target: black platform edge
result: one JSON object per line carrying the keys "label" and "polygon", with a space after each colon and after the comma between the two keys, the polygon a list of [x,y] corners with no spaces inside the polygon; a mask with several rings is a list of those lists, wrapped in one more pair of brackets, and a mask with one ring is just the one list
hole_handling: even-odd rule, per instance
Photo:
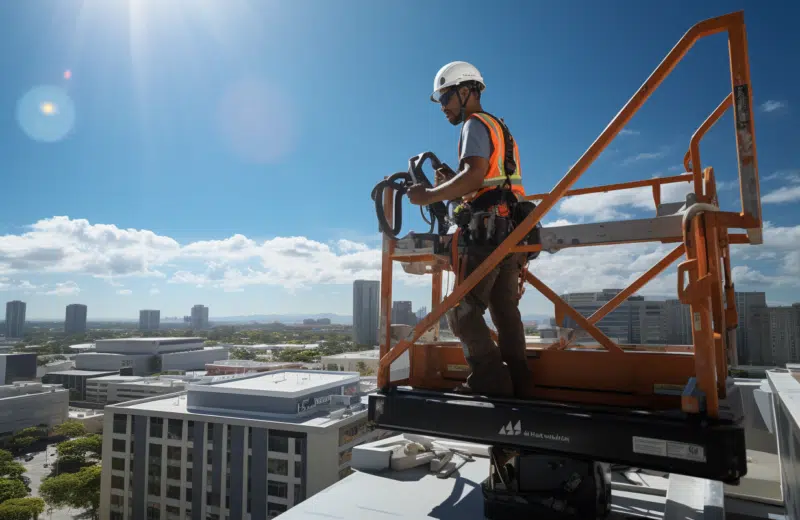
{"label": "black platform edge", "polygon": [[398,388],[369,395],[368,418],[380,428],[400,432],[415,433],[491,445],[550,452],[585,459],[732,483],[737,483],[747,472],[745,436],[741,420],[698,418],[677,414],[645,413],[631,410],[594,406],[590,407],[476,397]]}

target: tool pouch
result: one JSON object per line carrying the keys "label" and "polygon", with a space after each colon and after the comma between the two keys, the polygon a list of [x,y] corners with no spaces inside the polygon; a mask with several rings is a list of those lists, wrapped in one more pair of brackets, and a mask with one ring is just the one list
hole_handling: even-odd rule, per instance
{"label": "tool pouch", "polygon": [[[531,201],[523,200],[514,204],[512,211],[512,220],[515,227],[522,223],[528,216],[536,208],[536,204]],[[523,239],[519,245],[537,245],[541,244],[541,240],[540,231],[542,227],[541,222],[538,222],[528,234]],[[540,252],[530,252],[527,259],[532,260],[538,257]]]}

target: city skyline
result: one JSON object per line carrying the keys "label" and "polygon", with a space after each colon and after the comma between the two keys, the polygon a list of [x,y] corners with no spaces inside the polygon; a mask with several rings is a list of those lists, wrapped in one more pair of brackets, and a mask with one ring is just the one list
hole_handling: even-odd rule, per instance
{"label": "city skyline", "polygon": [[[135,21],[126,12],[59,2],[52,23],[43,39],[39,11],[24,2],[9,7],[3,28],[20,52],[8,58],[15,73],[0,81],[0,104],[11,116],[0,122],[0,134],[11,155],[4,191],[12,195],[0,210],[0,289],[8,298],[28,301],[31,319],[60,317],[64,305],[79,297],[95,319],[135,317],[139,309],[159,307],[166,316],[181,316],[193,301],[213,302],[215,315],[339,312],[352,306],[350,284],[357,279],[380,279],[380,237],[369,191],[382,177],[406,168],[408,157],[428,149],[454,167],[458,132],[429,100],[431,81],[440,66],[458,58],[473,62],[486,78],[485,109],[504,117],[519,144],[525,189],[530,193],[550,190],[587,148],[688,28],[699,20],[730,11],[731,5],[711,0],[679,10],[648,3],[615,10],[612,24],[607,6],[519,5],[513,21],[477,2],[459,13],[438,5],[315,6],[311,13],[293,4],[258,4],[226,10],[143,9]],[[763,216],[766,223],[763,245],[731,248],[737,290],[768,290],[775,302],[789,302],[800,286],[800,163],[793,153],[798,136],[798,69],[785,67],[800,37],[788,21],[800,6],[771,9],[768,5],[747,7],[747,24]],[[698,45],[575,186],[580,187],[680,174],[691,135],[730,89],[727,44],[711,38]],[[625,286],[671,248],[656,243],[546,252],[531,264],[532,271],[557,292]],[[563,199],[544,217],[544,226],[654,216],[650,188]],[[433,32],[432,39],[417,42],[419,19],[433,30],[437,17],[467,24],[472,10],[520,35],[520,49],[547,48],[533,61],[520,64],[515,53],[494,53],[489,35],[456,44],[449,36]],[[737,163],[731,114],[727,113],[701,143],[703,166],[714,166],[721,208],[738,212]],[[392,298],[427,303],[430,278],[408,275],[397,269]],[[529,287],[520,305],[522,313],[550,314],[550,304]],[[646,287],[643,294],[675,294],[674,266]],[[425,230],[420,214],[405,201],[404,232]],[[689,184],[669,184],[661,192],[663,202],[683,200]],[[302,204],[286,192],[295,189],[295,179],[303,179]],[[144,27],[201,27],[198,31],[138,30]],[[318,77],[331,78],[326,96],[318,95]],[[337,120],[337,132],[330,132],[316,122],[329,118]],[[276,49],[288,38],[299,43],[279,53]],[[776,33],[786,40],[775,49],[771,43]],[[351,29],[353,18],[363,21],[358,32]],[[56,108],[43,114],[42,102]]]}

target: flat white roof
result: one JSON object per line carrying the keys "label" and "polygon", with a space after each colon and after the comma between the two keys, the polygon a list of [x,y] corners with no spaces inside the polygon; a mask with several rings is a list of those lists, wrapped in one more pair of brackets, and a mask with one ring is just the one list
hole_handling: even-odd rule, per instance
{"label": "flat white roof", "polygon": [[[247,421],[262,423],[273,423],[305,428],[313,427],[324,428],[345,422],[357,420],[366,415],[368,411],[366,407],[348,416],[336,418],[325,415],[307,417],[297,416],[290,418],[279,418],[257,417],[251,418],[235,415],[200,413],[192,412],[187,409],[187,392],[183,391],[178,395],[173,394],[166,397],[153,397],[127,403],[119,403],[105,407],[114,410],[130,410],[146,414],[154,412],[164,412],[182,414],[192,417],[201,417],[204,422],[216,417],[216,422],[226,422],[226,420]],[[362,398],[362,403],[366,404],[366,396]]]}
{"label": "flat white roof", "polygon": [[90,379],[93,381],[120,381],[124,382],[137,381],[143,379],[143,376],[121,375],[109,375]]}
{"label": "flat white roof", "polygon": [[296,397],[346,384],[359,383],[359,374],[355,372],[344,372],[312,371],[299,369],[257,373],[252,376],[246,376],[207,385],[197,385],[191,384],[187,387],[192,391],[245,394],[272,397]]}
{"label": "flat white roof", "polygon": [[328,356],[323,356],[324,359],[334,360],[339,359],[378,359],[379,355],[379,350],[375,349],[371,350],[356,352],[350,352]]}
{"label": "flat white roof", "polygon": [[129,338],[117,338],[96,340],[96,342],[164,342],[164,343],[180,341],[181,342],[185,342],[190,340],[195,341],[205,341],[205,339],[201,337],[133,337]]}

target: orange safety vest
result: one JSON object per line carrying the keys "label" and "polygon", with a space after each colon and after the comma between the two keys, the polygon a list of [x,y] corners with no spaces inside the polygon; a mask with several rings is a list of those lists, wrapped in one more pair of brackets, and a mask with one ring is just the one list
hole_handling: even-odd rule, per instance
{"label": "orange safety vest", "polygon": [[[476,118],[488,128],[492,144],[492,150],[487,171],[482,186],[478,191],[470,193],[462,198],[467,202],[474,200],[481,195],[495,188],[504,186],[508,181],[512,192],[520,199],[526,195],[522,183],[521,168],[516,140],[512,140],[514,149],[513,153],[516,169],[511,175],[507,175],[505,169],[505,161],[506,149],[503,128],[495,118],[485,113],[474,113],[467,119]],[[461,152],[461,138],[459,138],[458,151],[459,157]]]}

